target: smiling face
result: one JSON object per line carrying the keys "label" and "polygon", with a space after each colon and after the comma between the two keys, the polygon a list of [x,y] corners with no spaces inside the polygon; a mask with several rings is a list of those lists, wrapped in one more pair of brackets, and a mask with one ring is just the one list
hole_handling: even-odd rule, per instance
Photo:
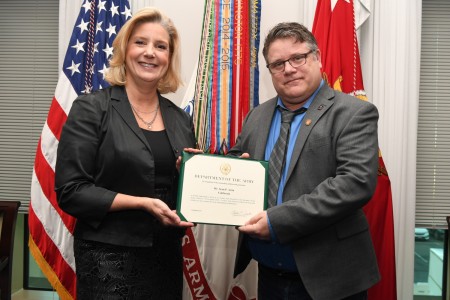
{"label": "smiling face", "polygon": [[[289,108],[293,110],[299,108],[303,105],[319,86],[322,79],[321,71],[320,50],[307,55],[306,63],[300,67],[294,68],[286,61],[284,71],[276,74],[271,74],[274,87],[284,104]],[[293,38],[281,38],[273,41],[268,48],[267,57],[267,63],[272,63],[286,60],[296,55],[306,53],[310,50],[307,43],[297,41]]]}
{"label": "smiling face", "polygon": [[125,62],[126,66],[126,80],[127,84],[146,85],[156,86],[159,80],[166,74],[170,61],[170,55],[169,46],[170,40],[168,32],[159,24],[147,22],[138,25],[134,28],[127,45]]}

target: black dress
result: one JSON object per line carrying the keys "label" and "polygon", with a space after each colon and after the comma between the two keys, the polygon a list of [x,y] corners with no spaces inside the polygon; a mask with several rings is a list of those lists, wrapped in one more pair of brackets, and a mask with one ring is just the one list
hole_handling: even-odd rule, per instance
{"label": "black dress", "polygon": [[[126,247],[79,239],[74,239],[74,252],[76,260],[76,271],[78,284],[77,299],[82,300],[102,299],[107,300],[125,299],[129,300],[172,299],[181,299],[183,282],[181,238],[185,230],[163,226],[156,220],[154,226],[153,247]],[[175,166],[175,158],[165,131],[151,131],[143,130],[154,155],[156,175],[155,188],[156,193],[154,197],[162,200],[168,204],[170,208],[175,209],[176,205],[176,190],[173,185],[174,172],[177,172]]]}

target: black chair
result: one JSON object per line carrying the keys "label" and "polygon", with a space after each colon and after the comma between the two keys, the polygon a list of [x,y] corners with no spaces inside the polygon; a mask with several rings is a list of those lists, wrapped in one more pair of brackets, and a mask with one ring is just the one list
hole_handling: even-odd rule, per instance
{"label": "black chair", "polygon": [[20,201],[0,201],[0,300],[10,300],[11,298],[12,271],[14,238],[15,226],[18,213],[18,209],[20,205]]}

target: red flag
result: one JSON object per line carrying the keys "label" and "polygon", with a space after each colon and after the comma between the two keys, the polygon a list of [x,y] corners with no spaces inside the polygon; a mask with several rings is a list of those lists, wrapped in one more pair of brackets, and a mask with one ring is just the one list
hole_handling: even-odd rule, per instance
{"label": "red flag", "polygon": [[377,187],[371,201],[363,208],[368,219],[375,250],[381,275],[381,281],[369,290],[369,300],[375,300],[380,299],[393,300],[397,300],[396,283],[395,252],[394,225],[391,188],[391,184],[380,152],[379,158],[378,179]]}
{"label": "red flag", "polygon": [[[355,24],[355,18],[353,0],[337,0],[335,7],[331,9],[331,0],[319,0],[317,5],[313,28],[313,33],[316,38],[321,51],[323,75],[329,85],[335,89],[355,96],[363,100],[367,100],[363,84],[358,45]],[[379,156],[378,181],[376,190],[371,200],[364,208],[368,220],[381,275],[381,281],[368,290],[369,300],[397,300],[396,291],[395,249],[392,201],[390,181],[380,152]]]}
{"label": "red flag", "polygon": [[103,75],[106,68],[108,58],[112,53],[112,42],[120,28],[131,15],[128,0],[105,1],[91,0],[85,0],[75,25],[52,102],[37,148],[31,186],[31,200],[29,214],[29,249],[37,263],[61,299],[76,299],[76,284],[75,265],[73,253],[73,232],[76,220],[59,208],[54,190],[55,174],[54,170],[57,148],[62,128],[65,122],[72,103],[79,94],[89,92],[108,85],[104,80]]}
{"label": "red flag", "polygon": [[[312,31],[317,41],[318,46],[320,50],[327,49],[328,45],[328,39],[331,20],[331,4],[329,0],[318,0],[315,17],[313,24]],[[322,55],[322,64],[324,65],[326,64],[325,59],[327,58]]]}

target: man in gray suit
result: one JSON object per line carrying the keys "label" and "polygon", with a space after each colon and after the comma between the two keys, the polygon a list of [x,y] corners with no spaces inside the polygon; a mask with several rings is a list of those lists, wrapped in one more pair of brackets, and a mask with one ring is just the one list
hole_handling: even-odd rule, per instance
{"label": "man in gray suit", "polygon": [[[274,205],[252,217],[245,225],[238,228],[240,235],[235,268],[235,276],[244,270],[252,258],[257,260],[259,269],[258,300],[295,299],[333,300],[346,299],[367,299],[367,289],[379,281],[380,277],[367,221],[362,208],[371,198],[377,183],[378,149],[377,130],[378,112],[374,105],[332,89],[322,80],[321,67],[321,54],[314,36],[304,26],[297,23],[280,23],[271,30],[265,40],[263,52],[277,96],[250,111],[245,120],[241,134],[229,154],[261,160],[269,160],[280,132],[282,108],[296,112],[290,127],[284,165],[278,187],[274,195],[275,201]],[[269,169],[270,176],[276,171]]]}

